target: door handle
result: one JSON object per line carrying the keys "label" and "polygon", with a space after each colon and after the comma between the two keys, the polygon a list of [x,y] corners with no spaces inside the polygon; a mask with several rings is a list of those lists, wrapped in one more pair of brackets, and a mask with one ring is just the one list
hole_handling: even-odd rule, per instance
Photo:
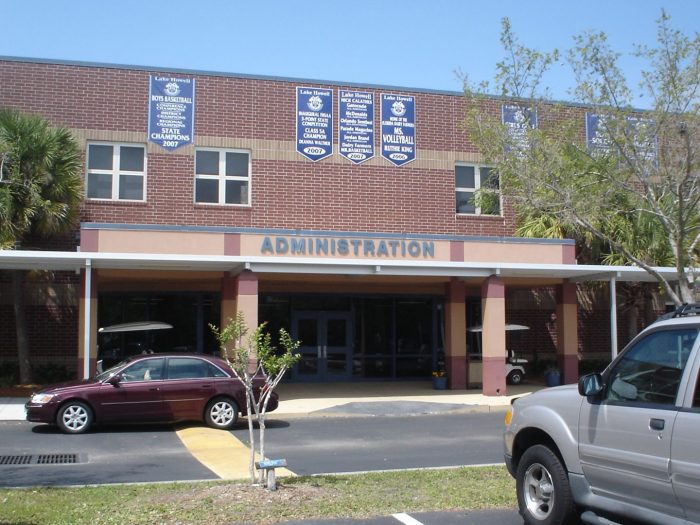
{"label": "door handle", "polygon": [[148,390],[152,391],[159,391],[159,388],[157,387],[153,387]]}
{"label": "door handle", "polygon": [[323,356],[323,347],[319,345],[317,348],[317,355],[318,359],[321,359]]}
{"label": "door handle", "polygon": [[661,419],[654,418],[650,418],[649,426],[651,430],[660,431],[664,430],[665,426],[665,420]]}

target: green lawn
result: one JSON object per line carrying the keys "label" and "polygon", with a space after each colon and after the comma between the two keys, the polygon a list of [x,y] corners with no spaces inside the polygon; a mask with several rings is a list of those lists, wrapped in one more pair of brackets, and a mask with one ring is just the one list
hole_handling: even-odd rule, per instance
{"label": "green lawn", "polygon": [[43,488],[0,490],[0,524],[26,525],[135,524],[188,524],[273,523],[291,519],[376,516],[402,512],[468,509],[515,506],[514,482],[503,466],[411,471],[354,475],[278,479],[278,490],[273,492],[241,482],[217,482],[170,484],[123,485],[76,488]]}

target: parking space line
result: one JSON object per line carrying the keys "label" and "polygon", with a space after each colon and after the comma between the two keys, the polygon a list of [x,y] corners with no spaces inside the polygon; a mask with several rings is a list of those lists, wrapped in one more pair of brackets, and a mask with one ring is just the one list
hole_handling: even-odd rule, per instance
{"label": "parking space line", "polygon": [[393,517],[405,525],[423,525],[422,523],[409,515],[404,513],[398,513],[396,514],[392,514],[392,518]]}
{"label": "parking space line", "polygon": [[[191,427],[177,430],[176,434],[192,456],[222,479],[245,479],[249,477],[249,467],[250,449],[242,442],[233,436],[230,432],[206,427]],[[276,471],[278,477],[295,475],[291,470],[281,468]]]}

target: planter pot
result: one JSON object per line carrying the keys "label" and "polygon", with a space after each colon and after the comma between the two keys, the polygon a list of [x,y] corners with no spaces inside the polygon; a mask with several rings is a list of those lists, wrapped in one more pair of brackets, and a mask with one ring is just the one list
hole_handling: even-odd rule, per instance
{"label": "planter pot", "polygon": [[546,383],[548,387],[558,386],[561,385],[561,375],[558,370],[554,370],[545,373],[544,377]]}
{"label": "planter pot", "polygon": [[445,390],[447,387],[447,376],[442,376],[444,377],[434,377],[433,380],[433,388],[437,390]]}

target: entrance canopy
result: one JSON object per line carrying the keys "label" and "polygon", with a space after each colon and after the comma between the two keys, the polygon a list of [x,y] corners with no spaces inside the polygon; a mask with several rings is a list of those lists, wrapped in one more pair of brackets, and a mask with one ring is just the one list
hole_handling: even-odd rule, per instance
{"label": "entrance canopy", "polygon": [[[508,263],[491,262],[485,263],[463,262],[354,259],[328,259],[289,257],[180,255],[170,254],[82,252],[10,250],[0,250],[0,269],[47,270],[77,271],[88,268],[99,269],[207,271],[229,272],[234,275],[246,270],[264,274],[269,273],[410,276],[470,278],[495,275],[505,278],[534,278],[567,280],[571,282],[596,281],[607,281],[656,282],[655,278],[642,268],[623,266],[562,264]],[[676,268],[659,268],[654,269],[667,280],[676,281]]]}

